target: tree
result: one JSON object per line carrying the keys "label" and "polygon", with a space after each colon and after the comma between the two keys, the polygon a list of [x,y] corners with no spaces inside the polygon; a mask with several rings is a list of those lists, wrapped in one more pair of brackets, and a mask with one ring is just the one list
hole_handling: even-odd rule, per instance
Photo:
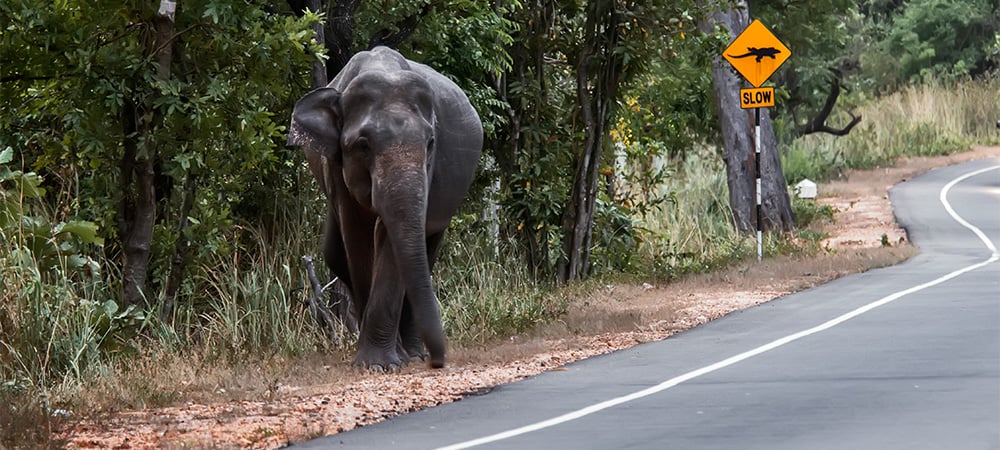
{"label": "tree", "polygon": [[282,126],[293,101],[291,86],[305,84],[305,73],[298,70],[316,57],[319,47],[310,44],[310,26],[319,19],[314,15],[300,20],[272,10],[261,2],[181,4],[166,1],[123,5],[118,2],[45,2],[22,0],[0,5],[0,16],[9,26],[0,39],[0,86],[0,143],[17,149],[24,164],[46,175],[50,182],[63,184],[56,192],[75,195],[59,209],[99,224],[108,259],[119,267],[106,273],[120,275],[123,302],[148,306],[162,299],[169,309],[190,259],[228,250],[224,234],[233,219],[230,213],[261,180],[282,179],[265,175],[283,169],[277,153],[284,145]]}
{"label": "tree", "polygon": [[751,8],[754,15],[768,25],[795,54],[772,79],[788,95],[772,109],[772,118],[780,119],[787,128],[787,137],[823,132],[836,135],[846,135],[861,121],[861,117],[849,112],[851,120],[841,127],[830,124],[829,119],[841,98],[841,93],[854,87],[848,78],[857,72],[861,36],[861,20],[857,11],[857,2],[850,0],[817,0],[809,2],[800,2],[785,0],[761,0],[752,2]]}
{"label": "tree", "polygon": [[[155,180],[157,174],[155,165],[162,162],[158,146],[152,139],[140,154],[140,139],[152,134],[153,130],[162,124],[164,118],[161,110],[132,97],[124,97],[121,113],[124,152],[119,163],[120,177],[120,198],[117,213],[118,231],[123,243],[122,281],[125,305],[150,305],[146,280],[148,275],[157,207]],[[145,43],[142,52],[145,59],[156,60],[154,82],[165,84],[170,83],[174,42],[175,16],[177,5],[173,0],[160,0],[158,9],[152,17],[152,27],[145,27],[141,41]],[[172,308],[173,292],[168,294],[167,311]]]}
{"label": "tree", "polygon": [[[713,61],[712,68],[713,83],[724,150],[723,157],[726,163],[730,205],[732,209],[734,224],[740,232],[749,233],[755,231],[757,221],[762,220],[764,229],[786,231],[795,226],[787,190],[781,168],[776,139],[771,119],[768,114],[760,114],[761,143],[762,147],[760,164],[762,191],[761,218],[755,217],[756,203],[756,182],[754,174],[755,161],[753,112],[740,107],[739,90],[743,85],[743,81],[720,56]],[[739,2],[736,8],[718,10],[710,14],[701,26],[707,33],[717,27],[735,36],[751,23],[745,2]]]}
{"label": "tree", "polygon": [[607,138],[615,123],[625,88],[648,73],[653,61],[680,35],[678,24],[691,21],[689,2],[637,2],[614,0],[597,0],[584,3],[536,0],[525,4],[512,21],[527,24],[518,31],[511,49],[512,69],[501,77],[495,85],[499,97],[508,104],[506,138],[493,144],[494,153],[505,181],[505,210],[513,226],[508,232],[519,236],[528,250],[529,264],[537,275],[568,281],[587,277],[590,272],[590,255],[595,246],[593,236],[601,208],[622,208],[600,185],[606,182],[599,175],[612,165],[613,151]]}
{"label": "tree", "polygon": [[891,89],[908,82],[928,81],[934,79],[951,80],[987,74],[1000,67],[997,39],[1000,34],[1000,4],[991,0],[912,0],[887,7],[869,6],[876,40],[862,56],[862,69],[874,79],[879,89]]}
{"label": "tree", "polygon": [[576,168],[568,203],[563,216],[564,250],[565,258],[560,262],[559,281],[564,282],[587,277],[598,185],[598,174],[604,149],[604,138],[609,128],[613,104],[616,100],[624,66],[625,54],[621,47],[622,35],[630,14],[635,12],[636,4],[631,2],[602,1],[594,0],[587,3],[583,32],[584,37],[576,61],[576,90],[584,137],[583,145],[576,157]]}

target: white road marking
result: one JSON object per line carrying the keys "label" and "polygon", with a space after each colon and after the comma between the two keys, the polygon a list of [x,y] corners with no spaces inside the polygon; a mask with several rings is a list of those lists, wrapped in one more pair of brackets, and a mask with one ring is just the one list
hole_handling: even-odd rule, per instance
{"label": "white road marking", "polygon": [[944,186],[941,191],[939,197],[940,201],[944,206],[946,210],[954,220],[977,235],[984,244],[993,254],[994,258],[998,257],[998,250],[992,241],[978,228],[969,223],[956,213],[947,199],[947,195],[951,188],[960,182],[968,178],[993,170],[1000,168],[1000,166],[991,166],[972,172],[963,175],[953,180]]}
{"label": "white road marking", "polygon": [[539,430],[567,422],[625,403],[659,393],[684,382],[721,369],[803,338],[826,330],[905,296],[942,283],[1000,260],[1000,254],[991,240],[978,228],[966,221],[954,211],[947,199],[947,195],[951,188],[965,179],[993,170],[1000,169],[1000,165],[967,173],[954,179],[942,188],[939,198],[949,215],[960,224],[978,236],[992,253],[989,259],[952,272],[933,280],[887,296],[816,326],[776,340],[756,348],[704,367],[667,380],[657,385],[627,395],[602,402],[543,421],[484,437],[438,448],[437,450],[459,450],[498,441]]}

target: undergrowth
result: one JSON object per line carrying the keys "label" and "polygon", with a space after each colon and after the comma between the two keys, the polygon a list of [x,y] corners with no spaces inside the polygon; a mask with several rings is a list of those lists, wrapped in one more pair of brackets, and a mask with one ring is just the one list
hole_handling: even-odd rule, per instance
{"label": "undergrowth", "polygon": [[669,178],[661,188],[668,192],[669,200],[642,218],[640,227],[640,255],[648,264],[644,271],[654,277],[665,279],[687,274],[706,271],[726,262],[744,258],[753,251],[752,242],[737,232],[732,224],[725,170],[721,159],[707,149],[689,157],[676,167],[674,176]]}
{"label": "undergrowth", "polygon": [[468,230],[465,234],[448,236],[441,260],[436,268],[435,283],[442,308],[442,317],[450,338],[458,343],[481,344],[497,338],[519,333],[556,318],[564,311],[564,305],[552,301],[545,286],[539,284],[523,266],[517,243],[510,241],[497,242],[486,235]]}

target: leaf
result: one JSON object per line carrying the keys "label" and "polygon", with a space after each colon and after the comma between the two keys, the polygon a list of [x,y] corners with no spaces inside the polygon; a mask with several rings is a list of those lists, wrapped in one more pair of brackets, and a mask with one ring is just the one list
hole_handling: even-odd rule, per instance
{"label": "leaf", "polygon": [[105,240],[97,235],[98,227],[95,223],[87,221],[70,221],[62,223],[56,227],[55,234],[60,234],[67,233],[75,236],[85,243],[103,246]]}
{"label": "leaf", "polygon": [[8,146],[4,150],[0,151],[0,164],[7,164],[13,160],[13,149]]}
{"label": "leaf", "polygon": [[87,265],[89,261],[89,258],[78,254],[72,254],[67,257],[66,261],[66,265],[71,269],[78,269],[83,267]]}
{"label": "leaf", "polygon": [[102,308],[108,317],[114,317],[114,315],[118,310],[118,306],[116,302],[112,300],[108,300],[102,304]]}

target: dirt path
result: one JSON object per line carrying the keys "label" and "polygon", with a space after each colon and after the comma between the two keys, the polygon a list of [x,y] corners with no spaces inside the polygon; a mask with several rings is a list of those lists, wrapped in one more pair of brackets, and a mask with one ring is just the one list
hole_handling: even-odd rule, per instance
{"label": "dirt path", "polygon": [[971,152],[944,157],[902,160],[895,168],[848,172],[843,180],[820,185],[820,203],[836,206],[835,222],[823,228],[830,236],[823,243],[831,251],[815,257],[782,257],[738,265],[719,272],[689,277],[668,285],[609,285],[576,301],[563,322],[536,332],[532,337],[516,337],[506,344],[490,348],[489,354],[475,349],[453,350],[449,367],[439,371],[413,366],[396,375],[369,374],[332,364],[302,368],[301,382],[272,383],[258,392],[255,400],[224,401],[225,392],[217,392],[219,399],[175,407],[124,412],[95,419],[82,419],[61,434],[71,448],[277,448],[292,442],[345,431],[403,413],[458,400],[464,396],[550,370],[557,370],[565,363],[667,337],[739,309],[746,308],[851,273],[898,262],[916,253],[894,221],[886,190],[893,185],[927,170],[970,160],[1000,156],[1000,147],[977,147]]}

